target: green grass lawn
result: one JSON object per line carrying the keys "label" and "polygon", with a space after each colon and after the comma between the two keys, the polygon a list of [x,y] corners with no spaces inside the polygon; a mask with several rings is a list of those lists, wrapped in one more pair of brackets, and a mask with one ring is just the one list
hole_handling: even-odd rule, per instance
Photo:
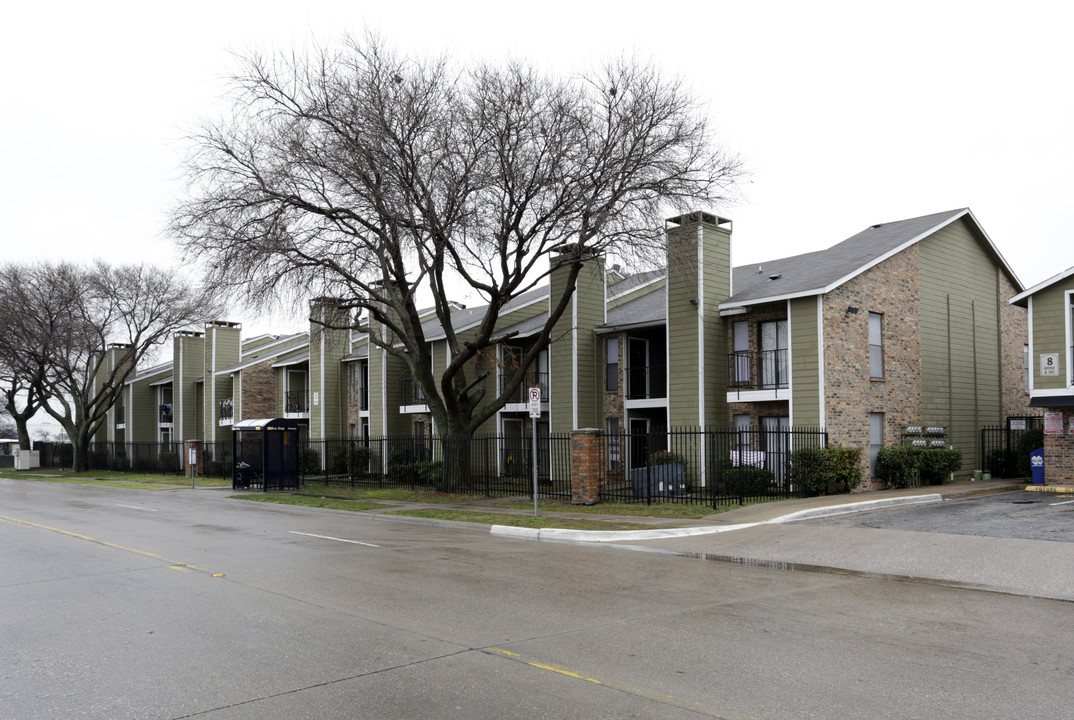
{"label": "green grass lawn", "polygon": [[[7,470],[0,472],[0,478],[30,480],[34,481],[136,489],[159,490],[180,487],[190,487],[190,479],[179,475],[168,475],[135,473],[101,470],[95,470],[78,473],[64,470],[44,469],[37,469],[29,471],[15,471]],[[215,487],[230,486],[232,481],[216,478],[199,477],[194,480],[195,487]]]}

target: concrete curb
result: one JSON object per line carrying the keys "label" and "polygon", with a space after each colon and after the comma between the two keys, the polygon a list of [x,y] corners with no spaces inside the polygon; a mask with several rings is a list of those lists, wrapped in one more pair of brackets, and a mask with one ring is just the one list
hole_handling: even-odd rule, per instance
{"label": "concrete curb", "polygon": [[822,517],[863,512],[892,507],[943,502],[943,497],[939,494],[890,498],[805,509],[767,520],[733,525],[718,525],[699,527],[628,531],[594,531],[551,528],[525,528],[513,526],[493,525],[490,529],[491,534],[523,539],[548,540],[564,540],[584,542],[606,542],[652,540],[704,535],[734,531],[766,524],[777,524]]}

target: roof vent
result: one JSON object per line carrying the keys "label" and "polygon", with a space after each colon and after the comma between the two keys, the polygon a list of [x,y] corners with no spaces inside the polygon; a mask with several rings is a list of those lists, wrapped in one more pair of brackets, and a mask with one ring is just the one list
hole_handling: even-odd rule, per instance
{"label": "roof vent", "polygon": [[882,227],[884,225],[882,224],[875,224],[870,227],[870,229],[877,229]]}
{"label": "roof vent", "polygon": [[771,281],[777,280],[782,277],[782,273],[777,273],[770,275],[768,279]]}

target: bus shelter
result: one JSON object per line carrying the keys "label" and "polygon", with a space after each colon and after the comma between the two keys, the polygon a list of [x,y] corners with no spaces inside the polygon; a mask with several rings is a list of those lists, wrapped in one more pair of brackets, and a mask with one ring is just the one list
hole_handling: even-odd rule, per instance
{"label": "bus shelter", "polygon": [[292,419],[277,418],[273,419],[254,419],[241,421],[233,425],[233,489],[259,489],[265,491],[297,489],[299,485],[299,425]]}

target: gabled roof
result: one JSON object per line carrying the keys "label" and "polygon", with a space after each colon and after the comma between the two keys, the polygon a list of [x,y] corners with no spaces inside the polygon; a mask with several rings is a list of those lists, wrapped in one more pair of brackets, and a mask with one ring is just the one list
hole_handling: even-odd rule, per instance
{"label": "gabled roof", "polygon": [[967,207],[910,219],[874,225],[827,249],[733,269],[733,295],[718,306],[723,309],[806,296],[825,294],[897,253],[930,236],[959,219],[966,218],[972,225],[986,251],[1008,276],[1015,287],[1020,289],[1022,284]]}
{"label": "gabled roof", "polygon": [[598,334],[631,328],[655,325],[666,322],[666,294],[663,287],[658,287],[650,292],[614,308],[608,310],[605,324],[597,329]]}
{"label": "gabled roof", "polygon": [[1028,298],[1036,293],[1060,282],[1074,275],[1074,266],[1066,270],[1055,275],[1015,296],[1009,300],[1010,304],[1018,305],[1024,307],[1028,305]]}
{"label": "gabled roof", "polygon": [[[458,333],[478,325],[487,311],[488,305],[482,304],[477,306],[456,310],[451,313],[451,322],[454,332]],[[521,294],[501,308],[500,318],[504,319],[506,314],[547,298],[549,293],[549,287],[545,285]],[[430,319],[422,324],[423,332],[427,341],[446,339],[446,335],[439,319],[435,315]]]}

